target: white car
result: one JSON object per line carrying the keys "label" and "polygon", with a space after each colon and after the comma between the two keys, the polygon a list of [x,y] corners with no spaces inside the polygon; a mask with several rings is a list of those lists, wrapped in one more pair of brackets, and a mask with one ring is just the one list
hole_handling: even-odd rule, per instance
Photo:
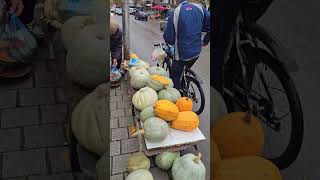
{"label": "white car", "polygon": [[133,7],[129,7],[129,13],[134,15],[136,13],[137,9]]}
{"label": "white car", "polygon": [[122,8],[118,7],[115,9],[115,15],[121,15],[121,17],[123,13]]}

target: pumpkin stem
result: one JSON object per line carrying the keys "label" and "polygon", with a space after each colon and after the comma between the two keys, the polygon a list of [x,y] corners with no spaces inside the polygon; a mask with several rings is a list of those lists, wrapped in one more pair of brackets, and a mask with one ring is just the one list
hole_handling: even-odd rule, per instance
{"label": "pumpkin stem", "polygon": [[133,136],[131,137],[137,137],[139,135],[143,135],[145,133],[143,128],[142,130],[137,131],[131,135]]}
{"label": "pumpkin stem", "polygon": [[252,114],[249,112],[247,112],[245,118],[244,116],[244,120],[246,123],[250,123],[251,121],[250,122]]}
{"label": "pumpkin stem", "polygon": [[198,164],[202,157],[202,154],[200,152],[197,157],[193,160],[194,162],[194,163]]}

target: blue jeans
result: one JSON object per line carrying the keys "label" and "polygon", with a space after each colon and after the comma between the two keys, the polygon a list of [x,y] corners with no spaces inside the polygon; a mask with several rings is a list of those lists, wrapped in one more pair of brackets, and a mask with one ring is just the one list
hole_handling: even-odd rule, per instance
{"label": "blue jeans", "polygon": [[181,80],[182,76],[184,67],[186,66],[186,68],[190,69],[197,60],[199,57],[186,61],[181,60],[177,61],[173,60],[172,66],[170,68],[170,78],[172,79],[174,86],[174,88],[179,89],[183,88],[179,86],[182,84],[180,83],[182,79]]}

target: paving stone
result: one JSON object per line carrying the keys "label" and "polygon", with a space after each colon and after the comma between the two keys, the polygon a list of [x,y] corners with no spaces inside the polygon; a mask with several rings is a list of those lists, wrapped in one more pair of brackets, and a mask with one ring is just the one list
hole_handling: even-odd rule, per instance
{"label": "paving stone", "polygon": [[118,128],[119,127],[119,123],[118,118],[112,118],[110,121],[110,128]]}
{"label": "paving stone", "polygon": [[22,79],[13,80],[11,79],[7,81],[1,81],[0,85],[0,89],[18,89],[33,88],[33,78],[32,76],[28,76]]}
{"label": "paving stone", "polygon": [[44,147],[64,145],[66,143],[65,140],[63,132],[63,127],[55,125],[49,124],[51,125],[44,125],[38,126],[26,127],[24,131],[25,133],[25,147],[30,148]]}
{"label": "paving stone", "polygon": [[117,102],[112,102],[114,103],[110,103],[110,110],[118,109],[117,108]]}
{"label": "paving stone", "polygon": [[126,172],[127,170],[127,165],[129,154],[124,154],[126,155],[113,156],[112,159],[113,157],[112,166],[112,175]]}
{"label": "paving stone", "polygon": [[123,95],[127,95],[128,93],[127,89],[123,89],[115,91],[117,97],[118,96]]}
{"label": "paving stone", "polygon": [[70,155],[69,148],[65,147],[60,147],[56,148],[52,148],[48,149],[50,162],[51,166],[51,170],[55,173],[62,172],[70,171],[71,169],[70,159]]}
{"label": "paving stone", "polygon": [[116,110],[111,110],[111,118],[118,117],[126,116],[125,115],[125,110],[123,109],[114,109]]}
{"label": "paving stone", "polygon": [[116,94],[116,93],[115,89],[110,89],[110,96],[115,96]]}
{"label": "paving stone", "polygon": [[119,108],[127,108],[131,107],[131,101],[120,101],[116,103],[118,104],[117,108],[121,109]]}
{"label": "paving stone", "polygon": [[55,103],[54,90],[55,89],[49,88],[36,88],[32,89],[26,89],[20,90],[20,105],[23,106],[41,105],[48,104],[53,104]]}
{"label": "paving stone", "polygon": [[58,88],[56,89],[57,101],[59,103],[68,103],[68,100],[64,89],[62,88]]}
{"label": "paving stone", "polygon": [[110,143],[110,156],[120,155],[120,141],[113,141],[111,142]]}
{"label": "paving stone", "polygon": [[39,174],[45,174],[47,173],[47,169],[45,157],[45,150],[41,149],[36,149],[38,150],[21,151],[5,153],[3,155],[3,165],[2,174],[4,178],[15,177]]}
{"label": "paving stone", "polygon": [[84,173],[80,172],[78,173],[73,173],[76,180],[90,180],[88,178]]}
{"label": "paving stone", "polygon": [[137,152],[139,148],[138,139],[136,138],[132,139],[129,139],[121,140],[121,148],[122,154],[129,153]]}
{"label": "paving stone", "polygon": [[133,117],[131,116],[127,116],[129,117],[120,117],[119,120],[119,126],[121,127],[125,127],[132,126],[134,122],[133,121]]}
{"label": "paving stone", "polygon": [[35,77],[36,87],[51,87],[56,86],[59,84],[59,80],[57,71],[52,67],[46,65],[46,62],[39,62],[41,63],[37,63],[35,67]]}
{"label": "paving stone", "polygon": [[4,130],[0,130],[0,152],[2,152],[18,150],[20,149],[21,141],[21,134],[20,129],[6,129]]}
{"label": "paving stone", "polygon": [[123,180],[123,174],[116,174],[118,175],[111,176],[111,180]]}
{"label": "paving stone", "polygon": [[169,180],[169,177],[167,172],[160,169],[156,167],[155,168],[151,168],[150,171],[152,173],[154,180]]}
{"label": "paving stone", "polygon": [[128,108],[126,109],[125,110],[125,116],[132,116],[133,115],[132,112],[132,108]]}
{"label": "paving stone", "polygon": [[128,89],[130,84],[129,81],[123,81],[120,86],[121,89],[123,89],[127,90]]}
{"label": "paving stone", "polygon": [[41,106],[42,123],[62,123],[67,121],[68,113],[68,109],[66,104],[60,104],[58,105],[45,105]]}
{"label": "paving stone", "polygon": [[123,101],[130,101],[131,104],[132,101],[132,96],[130,95],[123,95]]}
{"label": "paving stone", "polygon": [[1,122],[1,126],[2,128],[17,127],[29,125],[34,125],[39,124],[39,111],[38,107],[34,106],[32,107],[22,107],[10,109],[3,110],[1,114],[2,121]]}
{"label": "paving stone", "polygon": [[16,107],[16,105],[17,91],[15,90],[0,90],[0,108],[9,108]]}
{"label": "paving stone", "polygon": [[26,177],[19,177],[15,178],[9,178],[5,180],[26,180]]}
{"label": "paving stone", "polygon": [[52,175],[38,176],[31,176],[27,179],[30,180],[74,180],[74,178],[72,174],[70,173],[66,173],[64,174],[56,174]]}
{"label": "paving stone", "polygon": [[129,138],[128,137],[128,132],[127,128],[115,128],[117,129],[112,129],[111,134],[112,132],[112,141],[120,140],[125,139]]}
{"label": "paving stone", "polygon": [[118,95],[120,96],[111,96],[110,98],[110,102],[115,102],[122,101],[122,95]]}

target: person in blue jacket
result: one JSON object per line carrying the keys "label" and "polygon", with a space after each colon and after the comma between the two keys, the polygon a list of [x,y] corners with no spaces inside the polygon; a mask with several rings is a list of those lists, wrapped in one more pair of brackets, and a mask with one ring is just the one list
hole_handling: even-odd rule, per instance
{"label": "person in blue jacket", "polygon": [[[174,54],[174,59],[172,65],[170,69],[170,77],[173,81],[175,89],[180,89],[180,82],[182,75],[184,66],[191,68],[195,62],[196,62],[200,55],[202,48],[207,45],[210,41],[210,14],[208,10],[203,7],[199,4],[191,3],[186,0],[179,0],[179,6],[173,11],[175,12],[170,12],[169,16],[166,30],[163,37],[166,43],[170,45],[174,45],[175,49]],[[203,40],[202,39],[202,32],[207,32]]]}

